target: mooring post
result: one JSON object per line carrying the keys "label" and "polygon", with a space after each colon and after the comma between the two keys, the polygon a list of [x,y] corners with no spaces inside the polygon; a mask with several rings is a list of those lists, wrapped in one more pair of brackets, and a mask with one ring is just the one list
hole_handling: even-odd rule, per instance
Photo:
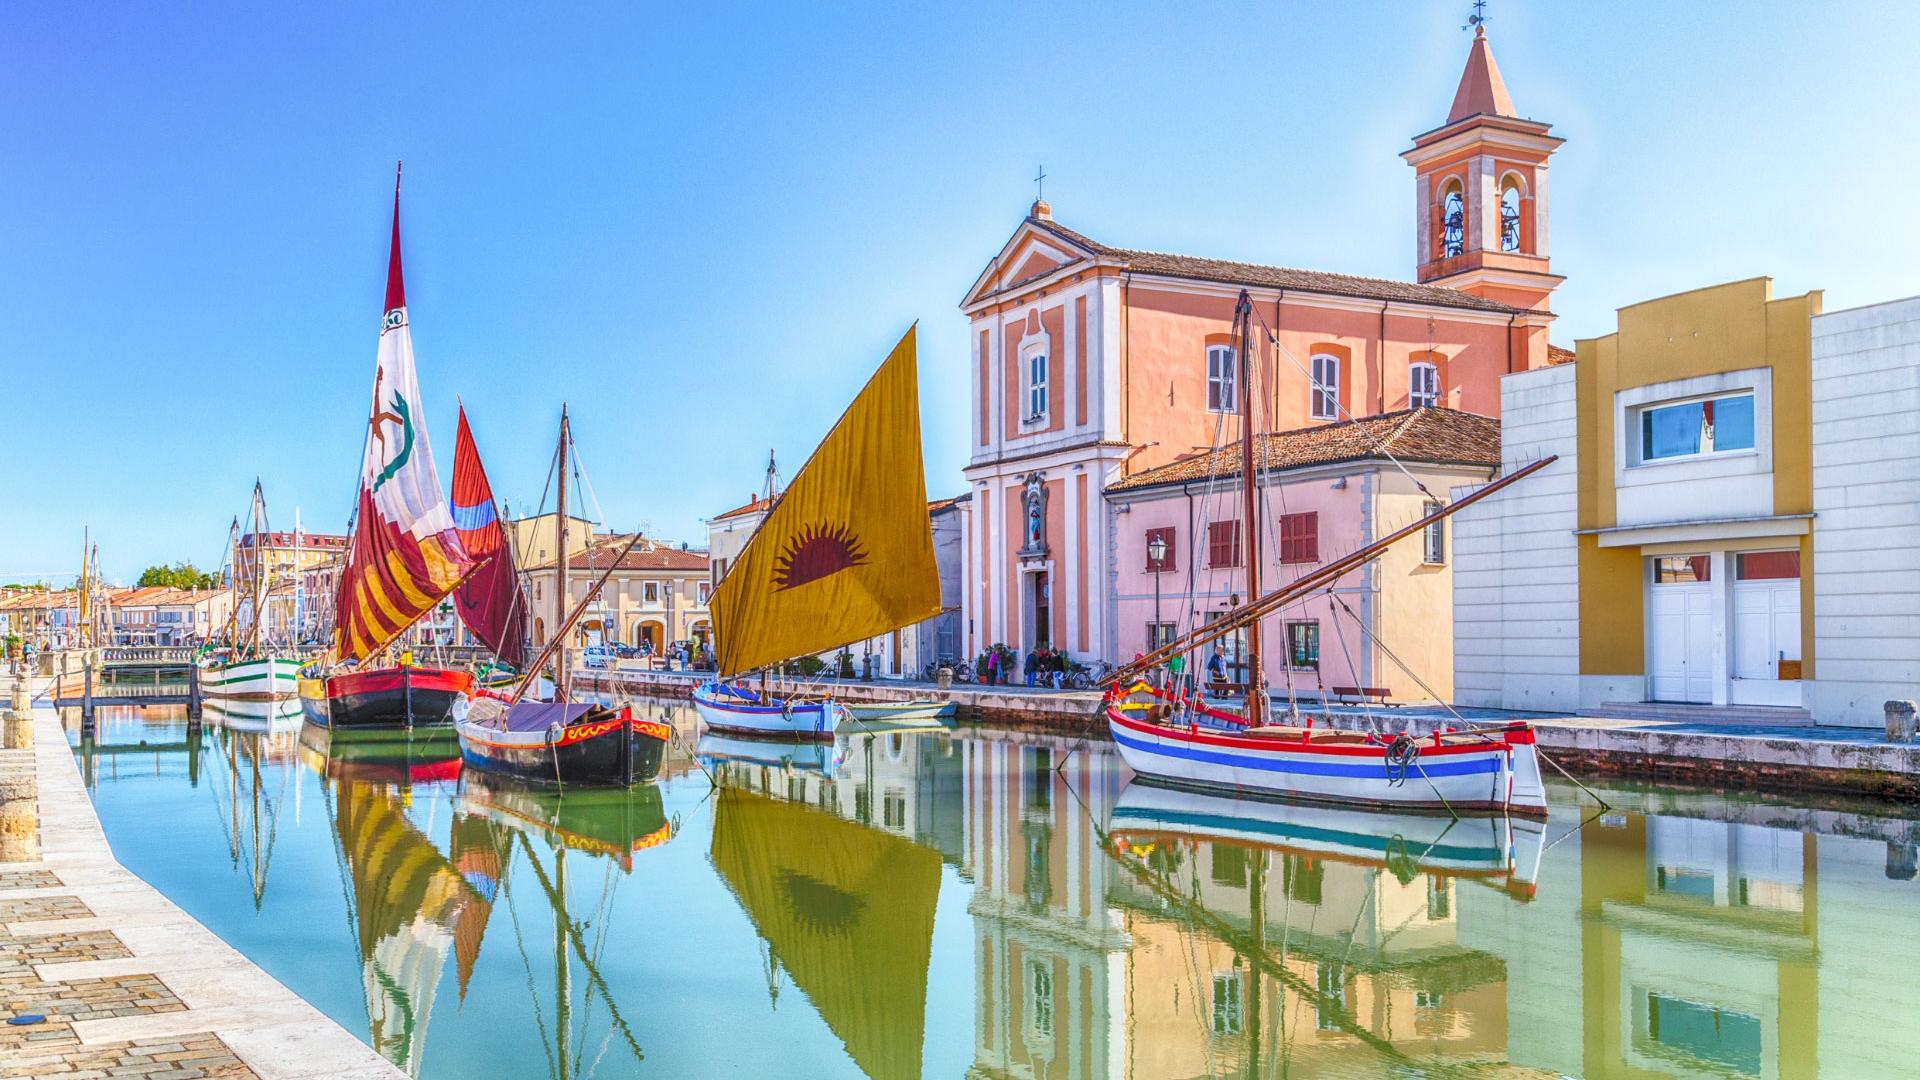
{"label": "mooring post", "polygon": [[202,714],[202,704],[199,666],[193,662],[188,664],[188,690],[187,713],[189,732],[195,730],[200,725]]}
{"label": "mooring post", "polygon": [[83,665],[82,728],[84,732],[90,732],[94,724],[93,686],[93,667],[90,655],[85,658]]}

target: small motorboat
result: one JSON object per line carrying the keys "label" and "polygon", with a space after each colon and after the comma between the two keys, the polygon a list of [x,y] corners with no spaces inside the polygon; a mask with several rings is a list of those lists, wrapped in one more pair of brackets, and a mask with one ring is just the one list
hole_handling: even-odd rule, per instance
{"label": "small motorboat", "polygon": [[848,702],[844,704],[852,719],[865,727],[874,729],[939,727],[952,721],[957,709],[952,701],[918,698],[902,702]]}
{"label": "small motorboat", "polygon": [[1293,801],[1356,805],[1438,813],[1503,813],[1544,818],[1548,809],[1532,727],[1522,721],[1486,729],[1436,732],[1430,736],[1384,735],[1313,725],[1249,724],[1242,718],[1141,682],[1109,701],[1106,712],[1111,735],[1123,760],[1146,782]]}
{"label": "small motorboat", "polygon": [[700,718],[709,730],[772,738],[831,741],[839,725],[849,719],[848,706],[832,700],[803,701],[761,694],[735,683],[708,681],[693,691],[693,701]]}
{"label": "small motorboat", "polygon": [[508,702],[505,698],[485,692],[475,700],[467,715],[455,722],[466,764],[473,768],[532,782],[564,785],[623,786],[654,779],[658,775],[672,731],[666,723],[638,718],[630,705],[612,707],[590,702]]}

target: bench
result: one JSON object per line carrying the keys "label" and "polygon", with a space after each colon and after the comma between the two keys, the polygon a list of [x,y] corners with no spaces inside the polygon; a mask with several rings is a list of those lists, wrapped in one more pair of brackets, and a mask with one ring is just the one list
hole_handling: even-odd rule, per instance
{"label": "bench", "polygon": [[1221,698],[1236,697],[1244,696],[1248,688],[1247,684],[1242,682],[1231,682],[1224,679],[1209,679],[1206,685],[1208,695]]}
{"label": "bench", "polygon": [[1331,693],[1342,699],[1344,703],[1353,699],[1359,699],[1363,702],[1370,701],[1383,705],[1388,704],[1387,700],[1389,693],[1388,689],[1373,687],[1344,687],[1336,686],[1329,689]]}

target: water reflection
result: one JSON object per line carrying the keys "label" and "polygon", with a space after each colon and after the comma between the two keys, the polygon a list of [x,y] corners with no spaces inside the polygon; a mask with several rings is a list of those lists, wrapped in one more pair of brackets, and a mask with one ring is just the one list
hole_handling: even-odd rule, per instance
{"label": "water reflection", "polygon": [[[1737,1077],[1904,1075],[1916,1048],[1901,1008],[1920,976],[1920,949],[1899,928],[1915,909],[1915,822],[1882,805],[1813,806],[1665,789],[1606,791],[1616,810],[1587,825],[1571,791],[1559,791],[1549,823],[1388,816],[1259,804],[1133,785],[1101,745],[999,732],[850,734],[824,745],[694,736],[690,713],[649,703],[678,733],[663,782],[624,792],[552,792],[464,772],[447,734],[340,743],[272,717],[225,717],[201,730],[175,715],[103,714],[98,736],[79,745],[116,851],[247,952],[415,1075],[782,1075],[1048,1077],[1491,1075]],[[168,800],[216,808],[172,815],[170,831],[145,825]],[[290,946],[311,923],[316,945]]]}

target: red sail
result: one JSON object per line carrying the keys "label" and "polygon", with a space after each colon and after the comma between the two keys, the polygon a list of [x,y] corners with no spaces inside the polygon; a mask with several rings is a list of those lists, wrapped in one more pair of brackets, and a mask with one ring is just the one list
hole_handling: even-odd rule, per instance
{"label": "red sail", "polygon": [[459,416],[452,482],[452,513],[456,531],[465,552],[480,565],[453,595],[462,621],[505,662],[519,669],[526,663],[526,605],[522,596],[510,545],[506,541],[490,486],[462,406]]}

